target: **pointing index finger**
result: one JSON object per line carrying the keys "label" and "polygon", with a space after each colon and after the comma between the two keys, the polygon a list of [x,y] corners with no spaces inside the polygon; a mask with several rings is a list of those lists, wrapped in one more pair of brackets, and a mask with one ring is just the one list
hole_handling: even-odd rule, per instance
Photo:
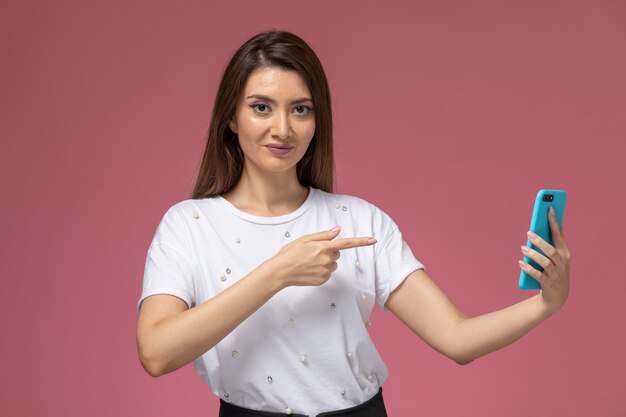
{"label": "pointing index finger", "polygon": [[376,238],[366,237],[356,237],[354,238],[339,238],[328,242],[330,248],[335,249],[345,249],[362,246],[368,246],[377,242]]}

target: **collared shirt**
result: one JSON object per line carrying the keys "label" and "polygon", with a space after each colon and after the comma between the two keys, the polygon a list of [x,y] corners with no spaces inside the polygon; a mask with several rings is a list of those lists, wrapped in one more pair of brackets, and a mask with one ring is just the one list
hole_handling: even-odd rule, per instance
{"label": "collared shirt", "polygon": [[348,408],[363,403],[374,396],[389,374],[369,335],[370,317],[375,302],[382,310],[390,293],[412,272],[423,267],[410,250],[395,222],[379,208],[363,199],[354,196],[330,193],[309,186],[309,196],[299,208],[285,215],[270,217],[254,215],[240,210],[222,197],[183,200],[169,208],[159,224],[147,253],[142,293],[137,306],[138,312],[143,299],[156,294],[169,294],[183,299],[190,309],[205,302],[242,278],[279,251],[285,245],[301,236],[342,226],[337,238],[371,236],[379,240],[372,245],[341,250],[338,267],[322,286],[293,286],[281,290],[216,345],[193,362],[196,371],[214,393],[226,401],[239,406],[258,410],[313,415],[326,411]]}

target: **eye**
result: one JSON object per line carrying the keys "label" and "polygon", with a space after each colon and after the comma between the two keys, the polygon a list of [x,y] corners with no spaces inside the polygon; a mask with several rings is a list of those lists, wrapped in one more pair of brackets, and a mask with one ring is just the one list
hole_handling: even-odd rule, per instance
{"label": "eye", "polygon": [[313,109],[312,107],[304,105],[300,105],[295,108],[297,113],[300,115],[308,115]]}
{"label": "eye", "polygon": [[270,108],[266,105],[262,103],[255,103],[251,105],[248,106],[250,107],[256,111],[260,113],[268,113],[263,110],[268,109]]}

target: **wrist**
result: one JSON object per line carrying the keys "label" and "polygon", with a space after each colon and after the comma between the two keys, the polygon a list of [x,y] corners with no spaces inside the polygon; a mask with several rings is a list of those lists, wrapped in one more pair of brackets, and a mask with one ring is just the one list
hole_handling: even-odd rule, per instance
{"label": "wrist", "polygon": [[287,282],[286,278],[283,273],[284,269],[278,262],[274,256],[264,262],[261,266],[267,281],[270,285],[275,294],[276,293],[289,286]]}
{"label": "wrist", "polygon": [[554,314],[560,309],[561,305],[556,305],[556,303],[550,302],[546,300],[544,296],[543,291],[541,291],[537,296],[536,302],[538,306],[542,319],[546,319]]}

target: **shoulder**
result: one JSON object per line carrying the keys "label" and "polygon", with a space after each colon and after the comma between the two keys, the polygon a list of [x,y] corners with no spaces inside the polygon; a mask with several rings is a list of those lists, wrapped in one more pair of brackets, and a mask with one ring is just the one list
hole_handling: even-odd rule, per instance
{"label": "shoulder", "polygon": [[178,222],[182,221],[184,222],[194,218],[200,210],[202,210],[203,206],[207,204],[210,199],[204,198],[206,199],[187,199],[174,203],[167,208],[163,216],[163,219],[169,221]]}
{"label": "shoulder", "polygon": [[157,234],[162,235],[186,234],[190,223],[199,216],[200,206],[198,203],[202,200],[186,199],[186,200],[179,201],[167,206],[160,219],[157,230]]}
{"label": "shoulder", "polygon": [[349,194],[329,193],[318,189],[319,198],[318,201],[321,204],[328,204],[338,210],[349,211],[353,218],[363,221],[371,222],[373,228],[381,230],[390,229],[397,227],[394,221],[385,211],[375,204],[363,198]]}
{"label": "shoulder", "polygon": [[373,212],[378,210],[378,207],[366,200],[355,195],[335,193],[330,193],[316,188],[319,197],[318,200],[318,204],[328,204],[342,211],[344,206],[345,207],[344,211],[349,209],[358,210],[364,212]]}
{"label": "shoulder", "polygon": [[168,225],[179,225],[183,223],[181,215],[181,211],[188,206],[187,200],[185,200],[166,206],[165,210],[161,212],[160,216],[161,216],[159,227],[161,228]]}

